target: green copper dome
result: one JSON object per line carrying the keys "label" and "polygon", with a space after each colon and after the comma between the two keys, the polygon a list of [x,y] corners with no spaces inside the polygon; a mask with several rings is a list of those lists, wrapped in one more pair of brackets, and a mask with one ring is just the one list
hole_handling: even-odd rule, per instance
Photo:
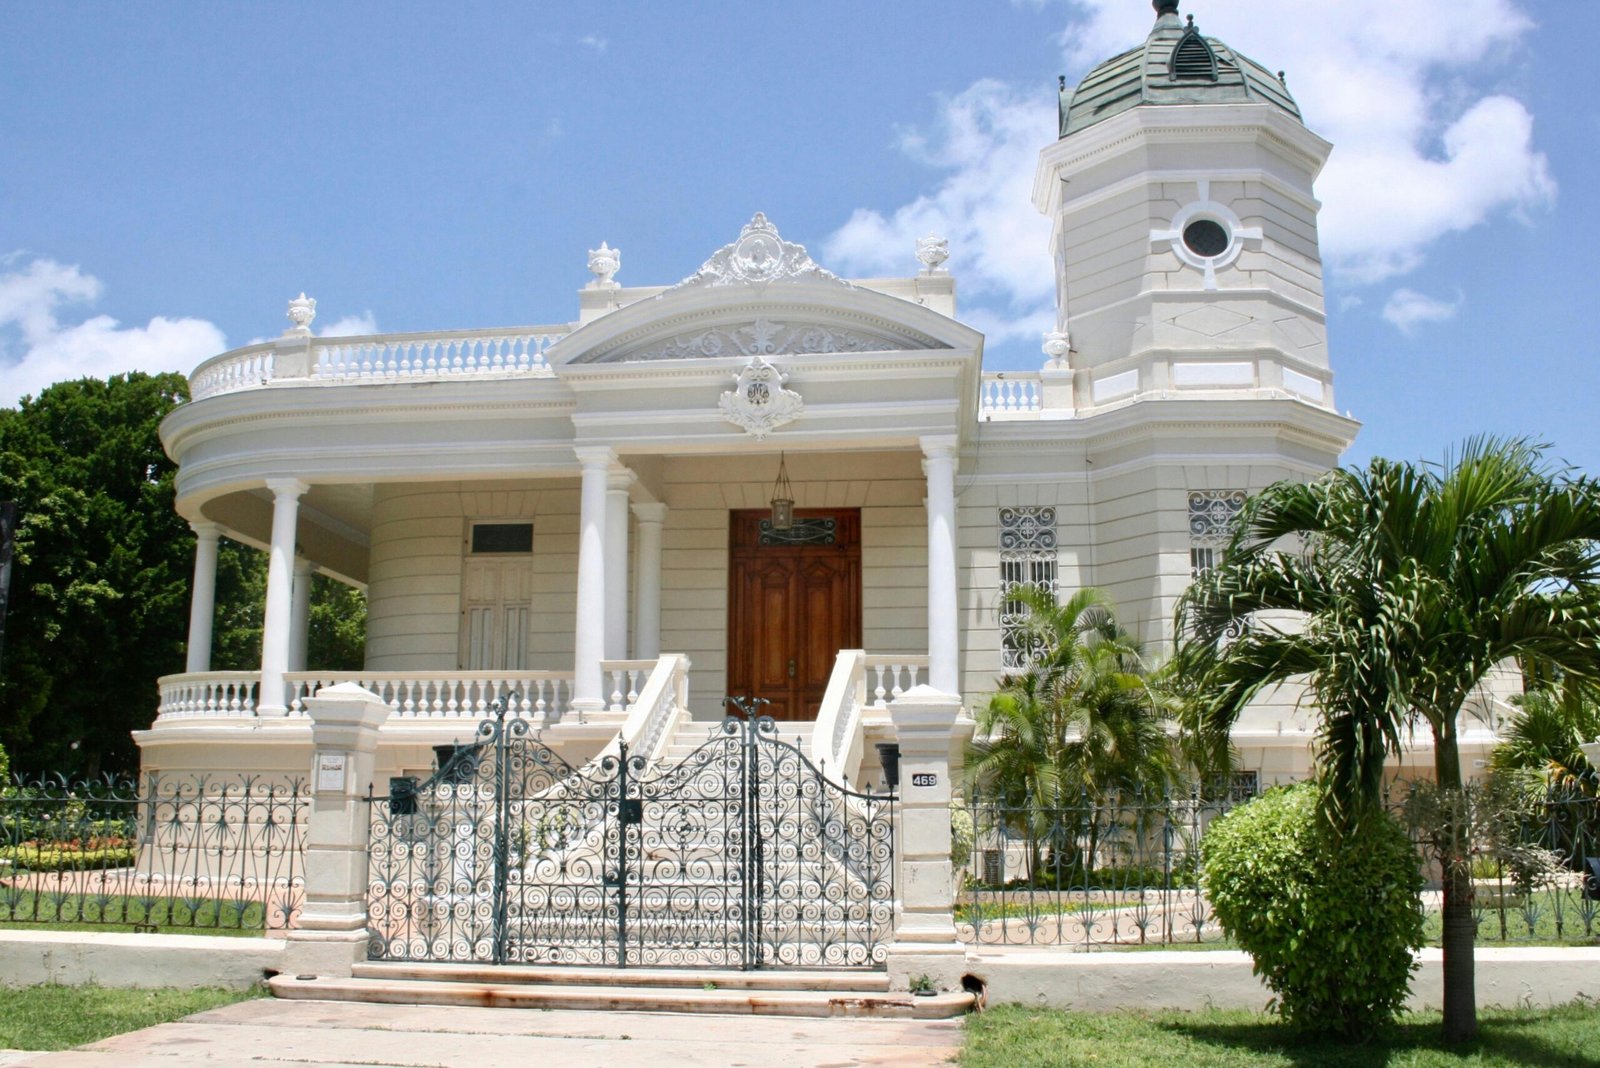
{"label": "green copper dome", "polygon": [[1062,82],[1059,136],[1065,137],[1137,106],[1216,104],[1267,102],[1299,120],[1300,111],[1280,78],[1256,62],[1237,53],[1218,40],[1200,35],[1191,15],[1187,24],[1179,17],[1177,0],[1154,0],[1158,16],[1154,28],[1143,45],[1098,65],[1071,91]]}

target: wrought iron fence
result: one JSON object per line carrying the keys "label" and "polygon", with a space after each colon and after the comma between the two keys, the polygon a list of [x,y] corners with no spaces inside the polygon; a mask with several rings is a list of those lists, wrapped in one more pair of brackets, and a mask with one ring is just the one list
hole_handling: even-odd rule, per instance
{"label": "wrought iron fence", "polygon": [[1196,797],[1157,798],[1097,803],[1088,799],[1052,807],[1014,804],[974,794],[964,809],[972,824],[972,851],[958,871],[957,928],[964,941],[996,945],[1166,945],[1219,940],[1223,935],[1214,920],[1200,882],[1199,843],[1207,826],[1233,805],[1230,801],[1209,801]]}
{"label": "wrought iron fence", "polygon": [[[979,945],[1168,946],[1225,940],[1206,897],[1199,847],[1210,824],[1245,800],[1240,796],[1206,799],[1198,795],[1156,798],[1120,798],[1103,804],[1087,799],[1057,806],[1012,805],[977,793],[958,808],[956,819],[971,820],[971,852],[957,858],[957,928],[962,940]],[[1555,789],[1528,796],[1515,806],[1491,805],[1470,791],[1467,852],[1471,859],[1479,940],[1486,943],[1595,944],[1600,941],[1600,800],[1577,789]],[[1390,807],[1412,834],[1428,886],[1422,897],[1431,939],[1439,939],[1441,894],[1433,828],[1413,795],[1392,797]]]}
{"label": "wrought iron fence", "polygon": [[303,858],[309,808],[308,785],[299,780],[255,775],[151,775],[133,778],[17,780],[0,792],[0,925],[77,925],[129,927],[136,931],[256,931],[292,928],[304,898]]}

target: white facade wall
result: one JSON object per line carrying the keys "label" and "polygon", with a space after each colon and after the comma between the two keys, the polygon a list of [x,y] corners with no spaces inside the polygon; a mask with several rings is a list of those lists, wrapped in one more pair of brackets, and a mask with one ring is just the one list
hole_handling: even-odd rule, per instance
{"label": "white facade wall", "polygon": [[528,670],[570,671],[573,651],[579,491],[576,478],[518,482],[449,482],[381,485],[375,488],[371,540],[366,665],[369,670],[426,671],[462,668],[461,639],[462,581],[472,520],[519,520],[533,523],[532,586]]}

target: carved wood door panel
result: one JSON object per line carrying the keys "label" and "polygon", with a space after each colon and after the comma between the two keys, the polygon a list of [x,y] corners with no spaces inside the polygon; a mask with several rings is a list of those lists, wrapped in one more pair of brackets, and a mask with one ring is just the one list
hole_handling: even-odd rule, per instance
{"label": "carved wood door panel", "polygon": [[798,509],[793,532],[771,531],[767,510],[734,511],[731,516],[728,657],[728,692],[733,695],[765,698],[769,703],[761,712],[783,721],[815,718],[839,649],[861,646],[860,520],[858,510]]}

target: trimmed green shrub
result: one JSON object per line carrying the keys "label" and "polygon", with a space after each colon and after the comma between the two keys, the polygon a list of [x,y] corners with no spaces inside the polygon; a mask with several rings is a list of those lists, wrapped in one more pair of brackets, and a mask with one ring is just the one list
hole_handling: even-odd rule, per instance
{"label": "trimmed green shrub", "polygon": [[1356,830],[1337,837],[1317,811],[1318,793],[1313,784],[1271,791],[1211,825],[1202,843],[1203,882],[1222,928],[1254,957],[1254,970],[1276,995],[1274,1007],[1296,1030],[1365,1037],[1394,1018],[1403,1007],[1415,963],[1413,954],[1423,943],[1420,861],[1406,832],[1387,815],[1375,814]]}
{"label": "trimmed green shrub", "polygon": [[24,843],[20,845],[0,847],[0,866],[35,872],[84,871],[127,867],[133,864],[137,855],[137,846],[130,844],[113,844],[97,845],[81,848],[65,844]]}

